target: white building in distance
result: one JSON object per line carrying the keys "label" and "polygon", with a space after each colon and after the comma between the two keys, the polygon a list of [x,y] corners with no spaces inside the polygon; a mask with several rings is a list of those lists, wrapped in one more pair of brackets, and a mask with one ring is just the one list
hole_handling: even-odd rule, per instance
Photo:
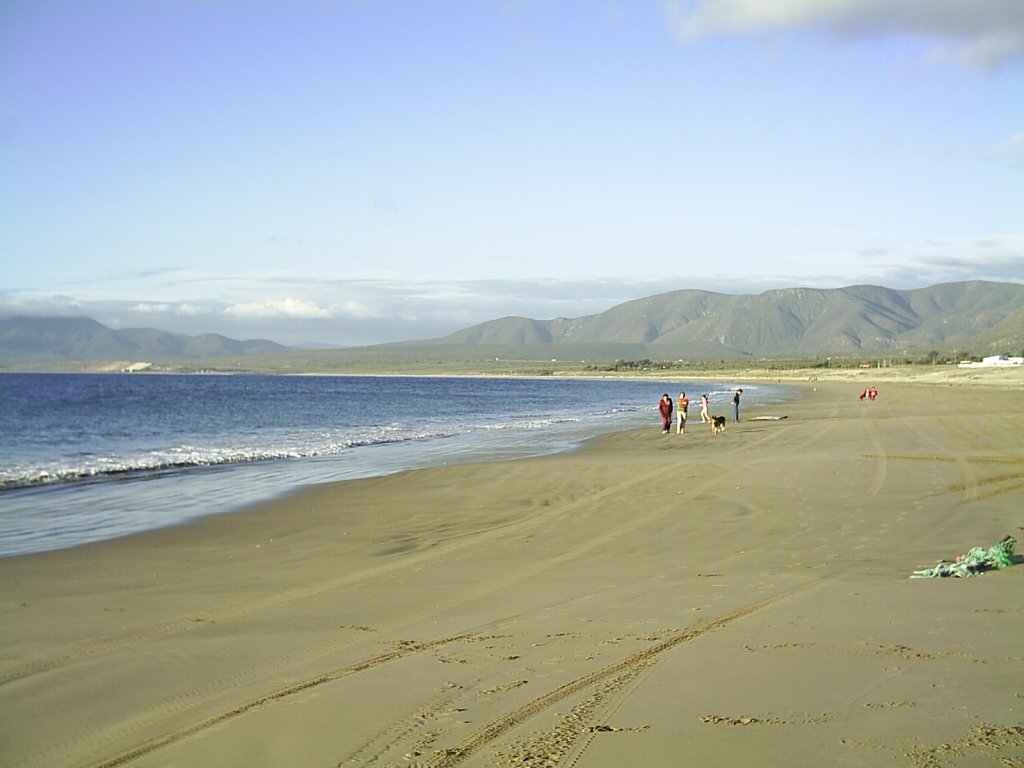
{"label": "white building in distance", "polygon": [[1024,357],[1009,357],[1002,355],[984,357],[981,362],[960,362],[958,367],[965,368],[991,367],[1002,366],[1017,366],[1024,365]]}

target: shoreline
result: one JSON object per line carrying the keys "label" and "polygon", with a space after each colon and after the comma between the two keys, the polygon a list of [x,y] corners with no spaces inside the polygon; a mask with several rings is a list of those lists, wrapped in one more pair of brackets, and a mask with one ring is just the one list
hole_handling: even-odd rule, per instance
{"label": "shoreline", "polygon": [[687,434],[663,436],[656,425],[597,436],[579,450],[534,458],[435,467],[306,488],[288,497],[172,528],[65,550],[0,559],[5,654],[0,661],[0,739],[10,763],[21,766],[184,765],[535,766],[720,765],[741,763],[794,766],[834,766],[999,766],[1024,757],[1019,678],[1022,566],[965,579],[909,580],[911,571],[1012,533],[1022,539],[1024,484],[1019,393],[1013,384],[979,387],[964,409],[961,388],[879,380],[880,399],[860,403],[857,381],[801,382],[802,396],[776,408],[787,420],[732,423],[718,437],[688,421]]}
{"label": "shoreline", "polygon": [[[384,475],[412,468],[505,458],[548,455],[571,449],[597,432],[618,431],[646,423],[646,396],[681,384],[677,380],[641,380],[519,379],[451,377],[437,386],[440,392],[451,386],[468,394],[489,389],[493,383],[503,390],[536,392],[543,399],[527,415],[512,409],[480,414],[467,427],[445,419],[446,400],[437,401],[438,419],[424,412],[397,436],[384,424],[374,435],[369,427],[332,438],[346,448],[332,453],[319,453],[320,445],[310,444],[308,452],[281,456],[279,445],[256,446],[246,455],[236,450],[226,457],[189,440],[198,458],[188,464],[172,454],[148,455],[145,463],[133,464],[130,451],[123,460],[115,450],[106,466],[53,464],[67,474],[36,474],[44,479],[0,490],[0,558],[62,548],[188,522],[205,516],[240,511],[254,503],[300,492],[304,487],[330,481]],[[797,388],[784,385],[751,384],[751,401],[796,397]],[[126,381],[125,386],[141,392],[161,392],[160,381]],[[385,390],[389,382],[360,376],[355,388]],[[314,392],[348,388],[325,380],[297,388]],[[576,382],[589,392],[586,406],[572,406]],[[433,387],[438,378],[402,377],[412,386]],[[286,380],[277,376],[270,389],[288,388]],[[716,381],[714,392],[730,386]],[[288,441],[286,448],[297,451],[296,442]],[[704,386],[693,382],[682,384],[686,388]],[[90,507],[88,516],[77,511]],[[203,390],[216,382],[209,379]]]}
{"label": "shoreline", "polygon": [[226,370],[177,371],[173,370],[144,370],[129,374],[112,364],[104,367],[54,370],[40,369],[1,369],[0,374],[73,374],[167,376],[258,376],[382,378],[472,378],[545,380],[552,379],[653,381],[702,380],[772,381],[782,383],[812,383],[816,381],[856,382],[863,381],[877,381],[962,386],[976,385],[1015,388],[1024,388],[1024,366],[1000,366],[964,368],[947,365],[899,365],[869,368],[821,367],[785,368],[775,369],[755,366],[692,370],[685,367],[643,372],[587,371],[570,370],[539,373],[493,370],[450,372],[429,369],[404,371],[370,369],[357,372],[330,371]]}

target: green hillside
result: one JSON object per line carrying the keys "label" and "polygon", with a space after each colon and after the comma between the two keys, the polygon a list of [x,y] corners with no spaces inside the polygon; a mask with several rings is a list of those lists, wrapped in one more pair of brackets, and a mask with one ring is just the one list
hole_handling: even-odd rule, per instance
{"label": "green hillside", "polygon": [[728,357],[875,353],[911,348],[964,344],[976,336],[988,336],[997,327],[1005,328],[999,337],[1012,347],[1020,337],[1011,319],[1024,309],[1024,285],[975,281],[902,291],[873,286],[854,286],[837,289],[796,288],[770,291],[756,295],[732,295],[692,290],[675,291],[620,304],[602,313],[575,319],[533,320],[517,317],[503,318],[468,328],[438,341],[443,344],[484,345],[544,343],[555,349],[569,343],[630,345],[658,357]]}
{"label": "green hillside", "polygon": [[114,330],[90,318],[57,318],[14,317],[0,319],[0,366],[105,360],[112,361],[160,361],[232,355],[274,354],[286,351],[287,347],[265,340],[238,341],[214,334],[191,336],[143,328]]}
{"label": "green hillside", "polygon": [[753,295],[733,295],[684,289],[626,302],[596,315],[542,320],[514,316],[488,321],[438,339],[326,350],[299,350],[260,340],[238,341],[214,334],[193,337],[149,329],[113,330],[86,318],[0,318],[0,366],[62,366],[77,361],[129,361],[166,362],[164,369],[261,370],[279,372],[349,372],[443,370],[544,372],[618,361],[738,361],[756,359],[872,359],[897,356],[1020,354],[1024,351],[1024,285],[973,281],[905,291],[865,285],[833,289],[790,288]]}

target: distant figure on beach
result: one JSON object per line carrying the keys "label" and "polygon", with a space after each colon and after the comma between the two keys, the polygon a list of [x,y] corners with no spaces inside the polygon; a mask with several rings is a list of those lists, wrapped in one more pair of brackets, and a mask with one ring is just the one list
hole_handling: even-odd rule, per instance
{"label": "distant figure on beach", "polygon": [[665,393],[662,398],[659,404],[659,410],[662,420],[662,434],[668,434],[671,428],[673,405],[672,400],[668,393]]}
{"label": "distant figure on beach", "polygon": [[733,407],[733,412],[734,422],[740,422],[740,398],[743,391],[741,388],[736,389],[732,399]]}
{"label": "distant figure on beach", "polygon": [[689,401],[685,392],[680,392],[680,393],[677,405],[677,434],[681,434],[685,433],[685,426],[687,415]]}
{"label": "distant figure on beach", "polygon": [[701,409],[700,414],[702,423],[711,423],[711,418],[708,410],[709,408],[709,396],[706,394],[701,394],[700,407]]}
{"label": "distant figure on beach", "polygon": [[872,387],[864,390],[858,398],[862,401],[866,399],[873,401],[877,397],[878,393],[877,389]]}

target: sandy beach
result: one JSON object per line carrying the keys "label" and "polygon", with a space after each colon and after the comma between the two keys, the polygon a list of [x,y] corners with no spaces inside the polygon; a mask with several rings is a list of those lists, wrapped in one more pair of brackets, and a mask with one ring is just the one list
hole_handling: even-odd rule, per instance
{"label": "sandy beach", "polygon": [[176,528],[63,551],[0,560],[0,764],[13,767],[224,766],[266,767],[505,766],[596,768],[703,766],[901,766],[912,768],[1024,767],[1024,565],[962,579],[908,579],[911,572],[1011,534],[1024,539],[1024,395],[1019,376],[1005,383],[888,381],[876,375],[880,398],[862,403],[858,381],[813,381],[798,401],[746,412],[718,436],[692,418],[685,435],[662,435],[653,409],[649,428],[602,436],[578,451],[551,457],[420,470],[302,490],[285,499]]}

